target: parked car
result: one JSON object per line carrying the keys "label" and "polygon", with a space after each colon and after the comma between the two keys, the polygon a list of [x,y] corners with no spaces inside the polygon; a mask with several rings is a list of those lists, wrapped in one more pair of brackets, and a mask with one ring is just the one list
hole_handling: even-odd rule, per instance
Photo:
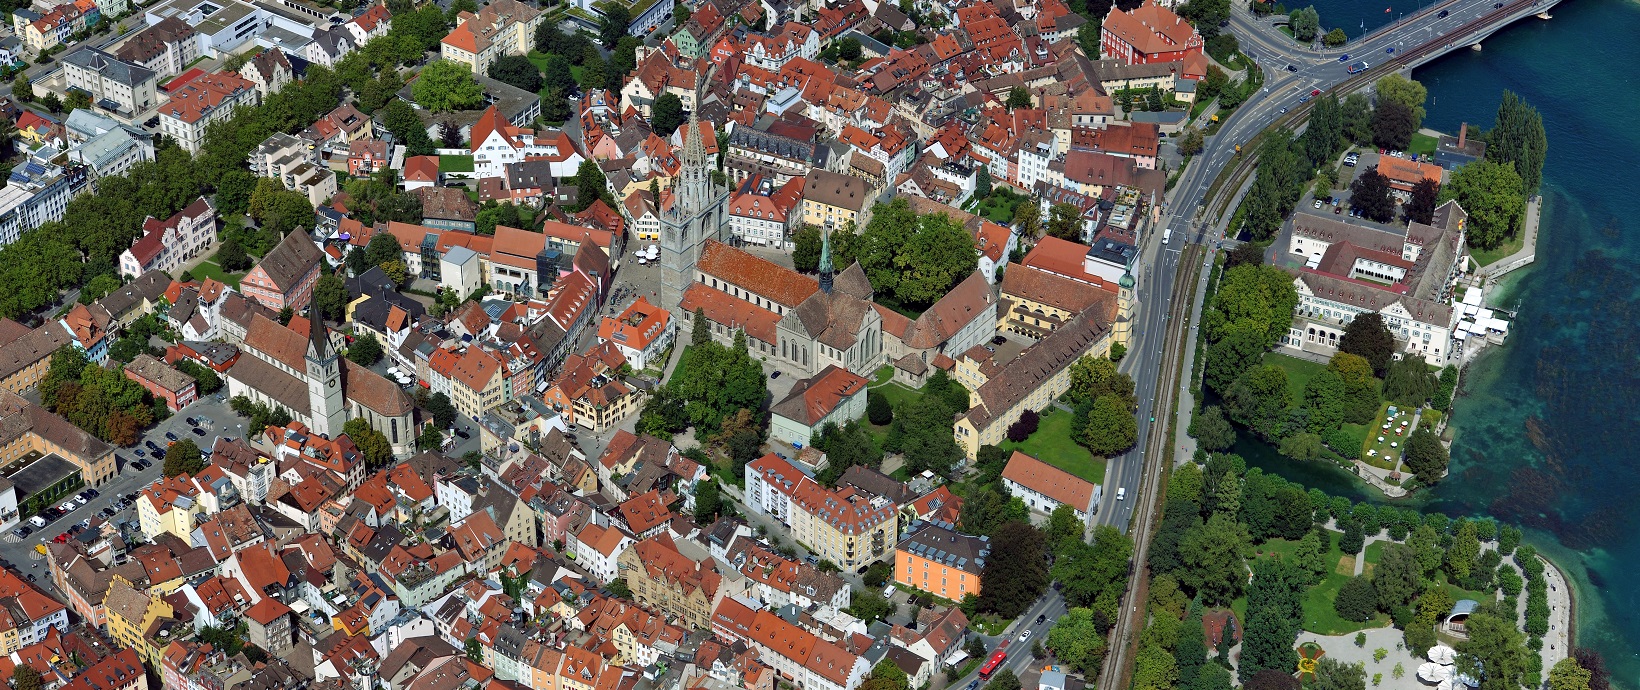
{"label": "parked car", "polygon": [[203,429],[196,427],[191,430],[194,435],[202,437],[207,433]]}
{"label": "parked car", "polygon": [[197,426],[196,420],[192,416],[184,418],[186,423],[191,426]]}
{"label": "parked car", "polygon": [[178,441],[179,437],[173,432],[167,431],[164,435],[167,440],[172,441]]}
{"label": "parked car", "polygon": [[462,439],[470,439],[471,437],[470,433],[463,429],[459,428],[455,430],[454,435]]}

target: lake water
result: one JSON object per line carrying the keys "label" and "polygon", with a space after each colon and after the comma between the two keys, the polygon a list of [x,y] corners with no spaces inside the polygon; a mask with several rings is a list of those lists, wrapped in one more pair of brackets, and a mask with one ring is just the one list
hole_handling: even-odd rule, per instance
{"label": "lake water", "polygon": [[[1490,128],[1504,88],[1518,93],[1543,113],[1550,146],[1542,193],[1547,199],[1535,265],[1504,280],[1498,304],[1521,307],[1508,346],[1487,352],[1470,366],[1455,410],[1452,476],[1419,502],[1452,515],[1483,513],[1526,526],[1530,540],[1568,569],[1577,590],[1578,644],[1600,650],[1620,687],[1640,689],[1640,590],[1631,580],[1640,570],[1640,442],[1640,212],[1640,88],[1634,70],[1640,63],[1640,4],[1632,0],[1568,0],[1552,10],[1553,20],[1526,19],[1487,39],[1481,51],[1460,50],[1413,73],[1430,91],[1425,126],[1454,133],[1463,122]],[[1346,473],[1320,465],[1295,466],[1263,448],[1242,448],[1251,464],[1330,491],[1359,496],[1361,489]],[[1384,21],[1387,0],[1323,0],[1316,5],[1324,26],[1344,25],[1354,35]]]}

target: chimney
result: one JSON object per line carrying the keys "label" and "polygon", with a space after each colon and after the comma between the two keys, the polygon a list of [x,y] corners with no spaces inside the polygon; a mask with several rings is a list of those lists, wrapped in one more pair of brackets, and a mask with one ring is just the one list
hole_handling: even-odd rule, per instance
{"label": "chimney", "polygon": [[1457,142],[1457,146],[1460,150],[1465,147],[1467,132],[1467,124],[1465,121],[1460,128],[1460,133]]}

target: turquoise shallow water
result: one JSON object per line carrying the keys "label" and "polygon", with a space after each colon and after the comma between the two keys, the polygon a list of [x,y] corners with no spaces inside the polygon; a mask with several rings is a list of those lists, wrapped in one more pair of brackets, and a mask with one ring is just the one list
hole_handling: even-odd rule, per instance
{"label": "turquoise shallow water", "polygon": [[[1524,20],[1485,41],[1482,51],[1459,51],[1413,73],[1430,91],[1426,126],[1455,133],[1462,121],[1490,128],[1504,88],[1520,94],[1543,113],[1550,146],[1543,191],[1546,203],[1536,265],[1505,280],[1501,303],[1521,308],[1509,345],[1483,355],[1468,369],[1454,419],[1453,476],[1420,502],[1453,515],[1484,513],[1527,526],[1530,539],[1567,569],[1578,589],[1578,643],[1601,651],[1618,686],[1640,689],[1640,589],[1632,584],[1640,568],[1640,442],[1640,212],[1640,84],[1634,72],[1640,60],[1640,3],[1633,0],[1568,0],[1553,10],[1552,21]],[[1250,463],[1344,496],[1365,494],[1347,474],[1322,467],[1294,467],[1267,449],[1243,444]],[[1324,25],[1345,25],[1352,35],[1384,21],[1385,0],[1325,0],[1316,4]]]}

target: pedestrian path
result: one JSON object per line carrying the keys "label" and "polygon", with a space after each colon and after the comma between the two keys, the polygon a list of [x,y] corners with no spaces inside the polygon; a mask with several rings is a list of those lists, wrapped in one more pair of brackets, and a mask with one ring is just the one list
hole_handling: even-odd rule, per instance
{"label": "pedestrian path", "polygon": [[1542,196],[1535,196],[1528,200],[1522,232],[1524,238],[1522,249],[1511,255],[1482,268],[1477,272],[1480,276],[1494,279],[1529,265],[1535,261],[1535,248],[1540,224],[1542,207]]}

